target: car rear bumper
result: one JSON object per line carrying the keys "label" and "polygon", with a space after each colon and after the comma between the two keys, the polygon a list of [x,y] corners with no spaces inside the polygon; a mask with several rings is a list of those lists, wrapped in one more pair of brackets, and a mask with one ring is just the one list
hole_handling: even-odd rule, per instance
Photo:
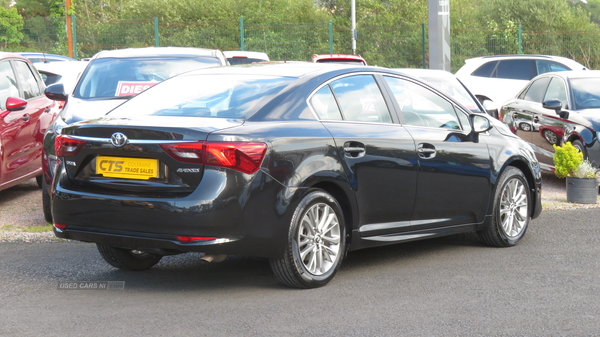
{"label": "car rear bumper", "polygon": [[[192,194],[157,198],[127,196],[123,193],[116,194],[81,192],[67,181],[56,179],[52,199],[52,209],[56,237],[111,245],[116,247],[142,250],[146,249],[163,250],[173,252],[202,252],[206,253],[278,258],[283,256],[287,239],[289,219],[286,214],[266,205],[277,205],[281,186],[272,180],[266,181],[260,171],[251,182],[236,176],[242,173],[208,169],[200,185]],[[182,241],[177,236],[209,238],[208,240]]]}

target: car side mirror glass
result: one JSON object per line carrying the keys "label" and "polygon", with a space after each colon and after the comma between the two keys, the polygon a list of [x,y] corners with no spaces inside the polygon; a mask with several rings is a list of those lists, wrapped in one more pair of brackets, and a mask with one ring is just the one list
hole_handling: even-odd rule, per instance
{"label": "car side mirror glass", "polygon": [[50,85],[46,88],[44,93],[46,97],[52,100],[59,101],[65,101],[67,100],[67,96],[65,93],[64,87],[62,83],[56,83],[51,85]]}
{"label": "car side mirror glass", "polygon": [[473,133],[482,133],[487,131],[491,129],[492,125],[487,117],[477,114],[472,114],[468,116],[470,117],[469,118]]}

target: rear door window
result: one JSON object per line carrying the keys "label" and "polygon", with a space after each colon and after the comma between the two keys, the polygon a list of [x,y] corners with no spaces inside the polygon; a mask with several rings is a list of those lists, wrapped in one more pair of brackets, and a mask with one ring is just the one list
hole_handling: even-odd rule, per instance
{"label": "rear door window", "polygon": [[382,94],[373,76],[371,75],[357,75],[347,77],[334,81],[330,84],[341,109],[341,111],[345,120],[354,121],[371,122],[392,123],[391,116]]}

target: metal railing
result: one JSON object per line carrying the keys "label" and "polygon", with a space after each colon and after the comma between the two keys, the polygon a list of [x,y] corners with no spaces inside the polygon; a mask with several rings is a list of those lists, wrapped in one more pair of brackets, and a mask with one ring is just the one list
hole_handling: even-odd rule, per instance
{"label": "metal railing", "polygon": [[[79,20],[71,15],[72,26],[71,31],[74,43],[73,48],[69,51],[65,19],[58,18],[28,18],[22,23],[21,38],[0,40],[0,51],[34,51],[74,56],[79,59],[93,56],[96,52],[107,49],[154,46],[178,46],[199,47],[226,50],[247,50],[267,52],[272,60],[308,60],[312,54],[343,53],[352,54],[350,27],[334,27],[331,22],[276,24],[247,24],[241,17],[239,21],[203,23],[193,22],[161,22],[156,18],[145,20],[124,20],[105,22]],[[600,68],[600,31],[537,32],[533,31],[523,31],[519,25],[513,32],[498,31],[473,27],[468,29],[451,29],[451,42],[452,71],[456,71],[470,57],[501,54],[547,54],[572,58],[592,69]],[[425,24],[417,25],[388,25],[358,26],[357,53],[363,56],[370,65],[400,68],[401,67],[427,68],[427,40]]]}

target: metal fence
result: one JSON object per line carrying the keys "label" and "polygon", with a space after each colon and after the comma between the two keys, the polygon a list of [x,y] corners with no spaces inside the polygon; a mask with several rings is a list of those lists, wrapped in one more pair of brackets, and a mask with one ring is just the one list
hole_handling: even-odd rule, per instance
{"label": "metal fence", "polygon": [[[266,24],[245,24],[243,20],[228,22],[194,23],[188,22],[160,22],[156,19],[102,22],[78,20],[72,15],[73,55],[78,59],[90,57],[100,50],[152,46],[181,46],[211,48],[225,50],[247,50],[267,52],[272,60],[308,60],[312,54],[341,53],[351,54],[351,35],[349,27],[334,27],[331,22],[314,23]],[[570,57],[594,70],[600,68],[600,31],[538,32],[534,31],[524,32],[519,27],[513,32],[499,32],[488,29],[452,29],[451,36],[452,71],[456,71],[469,57],[502,54],[544,54]],[[428,68],[426,25],[358,26],[357,50],[372,66]],[[20,41],[0,43],[0,50],[11,51],[33,51],[69,55],[65,20],[60,18],[38,18],[25,19]]]}

